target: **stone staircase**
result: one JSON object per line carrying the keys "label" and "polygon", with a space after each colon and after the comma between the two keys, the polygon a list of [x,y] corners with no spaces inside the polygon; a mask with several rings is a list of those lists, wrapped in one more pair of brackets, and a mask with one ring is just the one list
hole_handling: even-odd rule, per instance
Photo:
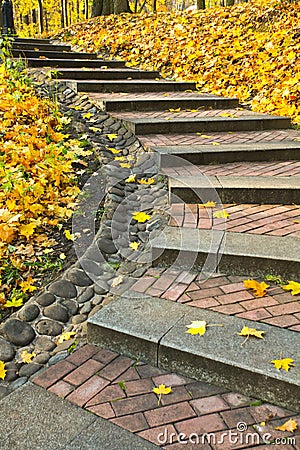
{"label": "stone staircase", "polygon": [[[87,93],[92,101],[123,122],[125,128],[137,135],[144,147],[151,151],[159,164],[161,174],[168,177],[170,208],[169,225],[151,240],[153,267],[180,267],[190,273],[194,271],[203,272],[204,280],[209,273],[212,278],[217,274],[242,275],[246,278],[272,274],[295,280],[300,279],[300,211],[298,206],[300,189],[300,133],[293,129],[288,118],[255,113],[239,106],[237,99],[198,93],[194,83],[162,80],[157,72],[145,72],[127,68],[123,62],[98,59],[96,54],[72,52],[69,45],[53,45],[48,41],[16,39],[13,49],[14,57],[25,57],[30,67],[57,67],[59,78],[77,92]],[[88,323],[88,333],[90,342],[161,367],[244,392],[287,407],[299,409],[300,379],[299,359],[300,326],[290,329],[263,323],[259,323],[205,309],[196,308],[135,291],[133,286],[132,291],[116,300],[100,311]],[[263,350],[254,340],[243,347],[233,341],[234,329],[239,329],[245,325],[266,331]],[[201,318],[209,323],[223,324],[199,343],[184,333],[186,324]],[[292,372],[275,371],[264,362],[280,353],[297,361]],[[215,218],[213,212],[224,209],[229,213],[229,218]],[[216,209],[199,207],[209,201],[217,202]],[[300,306],[296,296],[290,302]]]}

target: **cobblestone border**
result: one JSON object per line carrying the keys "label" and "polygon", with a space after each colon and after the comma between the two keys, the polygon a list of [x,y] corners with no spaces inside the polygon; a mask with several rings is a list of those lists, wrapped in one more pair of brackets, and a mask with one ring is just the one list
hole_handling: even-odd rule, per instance
{"label": "cobblestone border", "polygon": [[[139,240],[142,249],[147,252],[147,243],[150,233],[167,223],[167,218],[164,214],[167,202],[167,190],[165,182],[160,175],[152,154],[147,154],[137,138],[129,131],[123,127],[121,122],[112,118],[89,100],[88,96],[77,94],[59,80],[50,80],[45,69],[35,69],[30,71],[34,80],[37,93],[41,96],[55,99],[63,112],[72,112],[72,123],[78,132],[85,134],[99,158],[100,171],[96,172],[91,178],[93,182],[99,176],[106,181],[105,192],[105,212],[102,218],[100,228],[91,239],[78,240],[76,252],[79,257],[77,263],[53,281],[4,322],[0,325],[0,359],[5,362],[6,377],[0,386],[0,398],[27,382],[28,378],[40,370],[46,365],[51,365],[68,356],[70,347],[82,346],[85,342],[86,320],[116,296],[123,294],[138,278],[142,276],[151,264],[151,260],[141,251],[136,252],[129,247],[129,243]],[[108,149],[112,146],[120,151],[119,155],[133,157],[132,169],[122,168]],[[154,177],[156,184],[149,186],[124,182],[132,173],[139,177]],[[129,219],[133,211],[151,211],[153,217],[145,224]],[[64,332],[75,332],[74,338],[57,345],[58,336]],[[23,362],[19,355],[25,350],[36,355],[29,364]],[[111,142],[106,134],[115,134],[119,135]],[[84,117],[87,113],[92,114],[92,120]],[[85,187],[90,184],[89,180]]]}

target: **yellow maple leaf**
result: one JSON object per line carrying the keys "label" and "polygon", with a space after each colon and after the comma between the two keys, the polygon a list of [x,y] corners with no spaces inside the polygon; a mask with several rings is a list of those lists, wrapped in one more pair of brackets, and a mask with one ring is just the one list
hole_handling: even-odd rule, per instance
{"label": "yellow maple leaf", "polygon": [[267,292],[266,289],[270,286],[263,282],[259,283],[259,282],[253,279],[247,279],[249,280],[244,280],[244,286],[248,289],[252,289],[256,297],[261,297],[265,296]]}
{"label": "yellow maple leaf", "polygon": [[35,352],[30,353],[26,350],[24,350],[20,355],[23,362],[28,364],[32,362],[30,361],[36,356]]}
{"label": "yellow maple leaf", "polygon": [[224,112],[225,113],[220,114],[221,117],[234,117],[234,115],[233,114]]}
{"label": "yellow maple leaf", "polygon": [[195,133],[200,136],[202,138],[210,138],[213,136],[206,135],[199,132]]}
{"label": "yellow maple leaf", "polygon": [[32,292],[37,289],[36,287],[31,284],[34,283],[35,279],[34,279],[30,276],[28,276],[26,280],[27,281],[24,281],[20,282],[20,286],[22,291],[25,292]]}
{"label": "yellow maple leaf", "polygon": [[3,379],[4,380],[6,376],[7,370],[5,370],[5,365],[4,361],[0,360],[0,379]]}
{"label": "yellow maple leaf", "polygon": [[133,219],[140,223],[143,223],[147,221],[151,218],[151,216],[143,212],[133,212],[132,215]]}
{"label": "yellow maple leaf", "polygon": [[75,240],[75,235],[70,233],[70,231],[69,230],[65,230],[64,232],[66,239],[73,241]]}
{"label": "yellow maple leaf", "polygon": [[82,117],[86,119],[89,119],[94,115],[90,113],[87,113],[82,116]]}
{"label": "yellow maple leaf", "polygon": [[186,109],[187,112],[193,112],[194,113],[199,112],[199,109]]}
{"label": "yellow maple leaf", "polygon": [[89,130],[93,131],[94,132],[100,132],[101,130],[101,128],[99,128],[91,126],[90,128],[89,126]]}
{"label": "yellow maple leaf", "polygon": [[116,154],[120,154],[121,152],[122,151],[114,148],[108,148],[106,149],[111,151],[111,153]]}
{"label": "yellow maple leaf", "polygon": [[170,108],[168,111],[170,112],[177,113],[181,111],[181,108],[180,107],[176,109]]}
{"label": "yellow maple leaf", "polygon": [[130,168],[130,166],[131,168],[130,163],[122,163],[121,161],[120,166],[123,168]]}
{"label": "yellow maple leaf", "polygon": [[294,419],[290,418],[290,419],[280,426],[276,427],[275,430],[283,431],[287,431],[292,433],[293,432],[297,429],[297,421]]}
{"label": "yellow maple leaf", "polygon": [[31,222],[31,223],[24,225],[21,226],[19,230],[20,235],[25,236],[27,240],[28,240],[30,236],[32,236],[37,225],[36,224]]}
{"label": "yellow maple leaf", "polygon": [[5,304],[3,306],[7,308],[14,307],[19,307],[23,305],[23,299],[21,298],[12,297],[11,300],[7,300]]}
{"label": "yellow maple leaf", "polygon": [[69,340],[73,338],[72,337],[76,335],[76,333],[74,332],[64,332],[66,333],[62,333],[59,337],[56,342],[57,345]]}
{"label": "yellow maple leaf", "polygon": [[106,137],[111,141],[119,136],[116,134],[106,134]]}
{"label": "yellow maple leaf", "polygon": [[216,206],[216,202],[212,201],[207,201],[207,202],[202,204],[198,204],[199,207],[202,208],[214,208]]}
{"label": "yellow maple leaf", "polygon": [[115,156],[114,159],[116,161],[124,161],[125,159],[125,157],[123,156]]}
{"label": "yellow maple leaf", "polygon": [[188,329],[186,332],[186,333],[194,335],[196,335],[198,334],[202,336],[203,335],[206,333],[206,321],[192,321],[192,323],[191,324],[186,326]]}
{"label": "yellow maple leaf", "polygon": [[126,180],[125,178],[125,182],[130,183],[135,182],[136,180],[136,174],[134,174],[130,175]]}
{"label": "yellow maple leaf", "polygon": [[140,245],[140,243],[139,243],[135,241],[136,242],[132,242],[129,246],[131,249],[136,250],[137,250]]}
{"label": "yellow maple leaf", "polygon": [[291,293],[293,296],[296,295],[300,294],[300,283],[293,281],[289,280],[287,285],[282,286],[283,289],[288,291],[292,291]]}
{"label": "yellow maple leaf", "polygon": [[138,179],[138,183],[142,185],[150,185],[154,183],[155,181],[155,179],[153,178],[148,178],[147,180],[143,178],[139,180]]}
{"label": "yellow maple leaf", "polygon": [[66,257],[65,253],[61,252],[63,253],[60,253],[59,257],[61,260],[65,260],[66,258]]}
{"label": "yellow maple leaf", "polygon": [[162,395],[167,395],[171,393],[172,392],[172,388],[171,387],[167,387],[163,384],[162,384],[158,386],[153,388],[153,392],[159,395],[158,400],[158,406],[160,406],[161,399]]}
{"label": "yellow maple leaf", "polygon": [[153,388],[153,392],[159,395],[166,395],[172,392],[172,388],[171,387],[167,387],[163,384],[162,384],[157,387],[155,387]]}
{"label": "yellow maple leaf", "polygon": [[237,333],[241,336],[245,336],[246,337],[253,336],[261,339],[265,338],[262,335],[266,332],[262,331],[259,331],[254,328],[250,328],[246,326],[244,326],[240,332],[241,333]]}
{"label": "yellow maple leaf", "polygon": [[278,368],[278,370],[282,369],[286,371],[287,371],[295,364],[291,364],[295,361],[293,359],[289,358],[286,358],[282,359],[272,360],[271,363],[273,363],[277,370]]}
{"label": "yellow maple leaf", "polygon": [[225,210],[219,210],[221,211],[216,211],[213,215],[213,217],[218,218],[223,218],[227,219],[229,217],[229,213]]}

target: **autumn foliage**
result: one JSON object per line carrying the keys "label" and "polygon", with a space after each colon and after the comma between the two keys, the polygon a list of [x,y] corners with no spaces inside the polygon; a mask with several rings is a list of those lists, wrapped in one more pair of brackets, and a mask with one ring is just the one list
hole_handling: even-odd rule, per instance
{"label": "autumn foliage", "polygon": [[200,91],[229,96],[237,96],[240,100],[250,102],[254,110],[274,114],[291,116],[296,123],[300,123],[300,63],[299,59],[300,39],[300,3],[279,2],[272,0],[268,2],[262,0],[239,4],[233,6],[199,11],[194,14],[184,12],[126,15],[99,17],[72,26],[62,32],[60,36],[83,49],[90,51],[98,51],[101,55],[125,59],[129,65],[145,69],[158,69],[164,77],[173,77],[178,80],[192,80],[198,82]]}
{"label": "autumn foliage", "polygon": [[2,309],[21,305],[26,294],[36,289],[34,275],[43,269],[46,255],[52,251],[50,247],[56,243],[51,237],[51,231],[71,216],[75,205],[75,198],[79,192],[72,163],[77,159],[75,141],[65,141],[66,136],[58,130],[64,126],[64,119],[58,112],[54,104],[49,101],[38,98],[29,84],[25,74],[17,78],[2,65],[0,69],[0,177],[1,181],[0,194],[0,301]]}

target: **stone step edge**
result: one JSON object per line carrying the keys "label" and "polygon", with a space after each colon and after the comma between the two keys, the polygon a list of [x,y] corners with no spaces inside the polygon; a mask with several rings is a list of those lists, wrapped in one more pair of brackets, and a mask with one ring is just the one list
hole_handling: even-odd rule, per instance
{"label": "stone step edge", "polygon": [[[299,411],[300,379],[299,351],[300,347],[300,333],[268,325],[221,314],[213,311],[204,310],[130,291],[103,308],[88,320],[87,329],[88,342],[111,350],[169,371],[179,373],[197,380],[215,384],[238,392]],[[205,320],[208,324],[224,325],[208,327],[204,336],[186,334],[188,324],[197,320]],[[295,360],[295,366],[288,372],[277,370],[269,361],[280,358],[280,351],[284,358],[288,357]],[[265,332],[264,339],[249,338],[242,346],[244,338],[237,335],[245,325]]]}
{"label": "stone step edge", "polygon": [[254,203],[277,204],[280,198],[280,203],[287,204],[298,203],[299,199],[300,180],[300,176],[281,177],[276,176],[206,176],[199,170],[199,175],[187,176],[179,176],[169,175],[169,183],[170,201],[174,203],[182,202],[191,203],[204,203],[207,201],[215,201],[220,203],[220,198],[223,203]]}
{"label": "stone step edge", "polygon": [[166,226],[157,237],[151,237],[152,259],[154,266],[161,265],[169,265],[173,264],[185,270],[197,269],[211,272],[230,273],[234,275],[259,276],[263,277],[269,273],[282,276],[287,279],[299,278],[300,268],[300,239],[289,236],[271,236],[232,232],[218,229],[212,230]]}

